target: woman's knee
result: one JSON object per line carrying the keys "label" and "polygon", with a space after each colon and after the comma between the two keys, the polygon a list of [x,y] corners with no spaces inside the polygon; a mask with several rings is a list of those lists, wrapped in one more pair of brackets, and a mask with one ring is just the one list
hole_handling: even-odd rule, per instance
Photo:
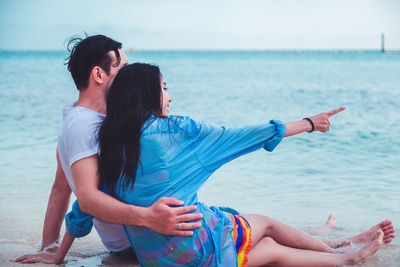
{"label": "woman's knee", "polygon": [[262,216],[264,229],[264,236],[270,236],[273,231],[274,230],[276,221],[266,216]]}
{"label": "woman's knee", "polygon": [[266,216],[253,214],[247,214],[243,216],[249,221],[253,232],[253,228],[256,235],[257,237],[261,238],[265,236],[270,236],[274,228],[275,222],[276,221]]}
{"label": "woman's knee", "polygon": [[276,242],[273,238],[269,237],[263,237],[259,242],[260,245],[264,247],[268,247],[273,246],[277,244]]}

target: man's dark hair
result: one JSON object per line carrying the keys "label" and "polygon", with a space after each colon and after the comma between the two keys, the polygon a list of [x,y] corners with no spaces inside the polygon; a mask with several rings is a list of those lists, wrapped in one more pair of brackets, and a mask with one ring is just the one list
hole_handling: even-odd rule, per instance
{"label": "man's dark hair", "polygon": [[87,37],[83,38],[76,36],[70,38],[67,45],[67,49],[70,55],[66,60],[68,60],[67,65],[78,90],[82,91],[88,87],[89,78],[93,67],[98,66],[104,70],[108,75],[109,73],[111,64],[113,59],[109,52],[114,51],[117,59],[115,66],[118,66],[120,62],[120,55],[118,50],[122,47],[121,43],[102,35],[85,36]]}

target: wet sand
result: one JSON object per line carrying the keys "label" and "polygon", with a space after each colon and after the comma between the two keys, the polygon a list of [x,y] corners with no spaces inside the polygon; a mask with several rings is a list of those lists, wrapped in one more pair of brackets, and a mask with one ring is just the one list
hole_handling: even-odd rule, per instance
{"label": "wet sand", "polygon": [[[13,266],[17,267],[26,266],[46,266],[50,267],[53,266],[68,266],[72,267],[91,266],[140,266],[138,263],[132,260],[122,259],[110,253],[105,249],[99,246],[83,247],[80,244],[72,249],[67,255],[63,264],[62,265],[36,264],[21,264],[13,262],[14,259],[22,255],[29,253],[33,253],[35,250],[32,246],[26,245],[0,242],[0,266]],[[388,266],[397,266],[400,261],[400,255],[395,255],[399,248],[396,244],[390,244],[388,245],[383,245],[380,251],[375,255],[369,258],[367,262],[361,265],[365,267]],[[82,250],[87,248],[88,254],[83,254],[76,252]],[[359,247],[356,245],[355,249]]]}
{"label": "wet sand", "polygon": [[[103,252],[100,252],[93,255],[83,255],[76,252],[72,252],[67,255],[64,262],[61,266],[124,266],[140,266],[136,260],[123,259],[104,250]],[[0,243],[0,266],[13,266],[17,267],[26,266],[45,266],[49,267],[54,266],[59,266],[61,265],[40,264],[42,263],[30,264],[22,264],[13,262],[14,259],[22,255],[30,253],[34,253],[34,249],[30,246],[23,245],[17,244],[4,243]]]}

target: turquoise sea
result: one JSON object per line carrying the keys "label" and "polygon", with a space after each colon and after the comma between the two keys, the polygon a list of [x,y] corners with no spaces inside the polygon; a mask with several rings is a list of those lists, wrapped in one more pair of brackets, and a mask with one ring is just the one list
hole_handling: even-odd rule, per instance
{"label": "turquoise sea", "polygon": [[[210,205],[230,206],[244,213],[259,213],[279,220],[290,225],[304,229],[323,224],[330,214],[336,215],[337,229],[323,238],[342,238],[358,233],[387,218],[392,219],[396,229],[400,229],[400,54],[365,51],[300,52],[292,51],[136,51],[126,53],[131,63],[138,61],[152,63],[160,66],[172,100],[170,114],[188,115],[212,123],[234,127],[267,122],[271,119],[292,121],[343,106],[348,109],[331,118],[332,128],[328,133],[305,133],[285,139],[272,153],[258,151],[227,164],[213,175],[200,191],[200,200]],[[0,265],[10,265],[12,259],[25,253],[34,252],[41,235],[44,216],[56,166],[55,156],[58,127],[63,106],[74,101],[78,95],[65,64],[66,52],[14,52],[0,51]],[[67,266],[109,265],[109,255],[94,232],[90,236],[77,241],[67,259]],[[400,236],[389,245],[385,246],[363,266],[400,266]]]}

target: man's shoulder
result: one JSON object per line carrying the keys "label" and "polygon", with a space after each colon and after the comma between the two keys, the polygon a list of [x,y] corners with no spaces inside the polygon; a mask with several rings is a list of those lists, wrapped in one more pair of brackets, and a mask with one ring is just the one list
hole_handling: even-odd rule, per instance
{"label": "man's shoulder", "polygon": [[75,121],[86,120],[99,120],[101,121],[106,116],[102,114],[92,110],[79,106],[74,106],[68,105],[63,108],[63,120],[71,120]]}
{"label": "man's shoulder", "polygon": [[72,107],[68,106],[63,109],[63,118],[61,123],[61,127],[63,131],[71,132],[71,130],[76,131],[83,132],[88,131],[92,131],[97,129],[103,121],[104,115],[91,110],[86,109],[81,107]]}
{"label": "man's shoulder", "polygon": [[59,142],[68,143],[85,143],[89,142],[94,144],[97,143],[97,134],[103,120],[104,115],[81,107],[71,106],[66,106],[63,110],[63,118],[60,127],[59,136]]}
{"label": "man's shoulder", "polygon": [[61,157],[68,161],[70,166],[76,161],[94,154],[98,153],[98,140],[97,135],[103,118],[101,114],[81,107],[68,107],[63,109],[63,116],[58,137],[58,150]]}

